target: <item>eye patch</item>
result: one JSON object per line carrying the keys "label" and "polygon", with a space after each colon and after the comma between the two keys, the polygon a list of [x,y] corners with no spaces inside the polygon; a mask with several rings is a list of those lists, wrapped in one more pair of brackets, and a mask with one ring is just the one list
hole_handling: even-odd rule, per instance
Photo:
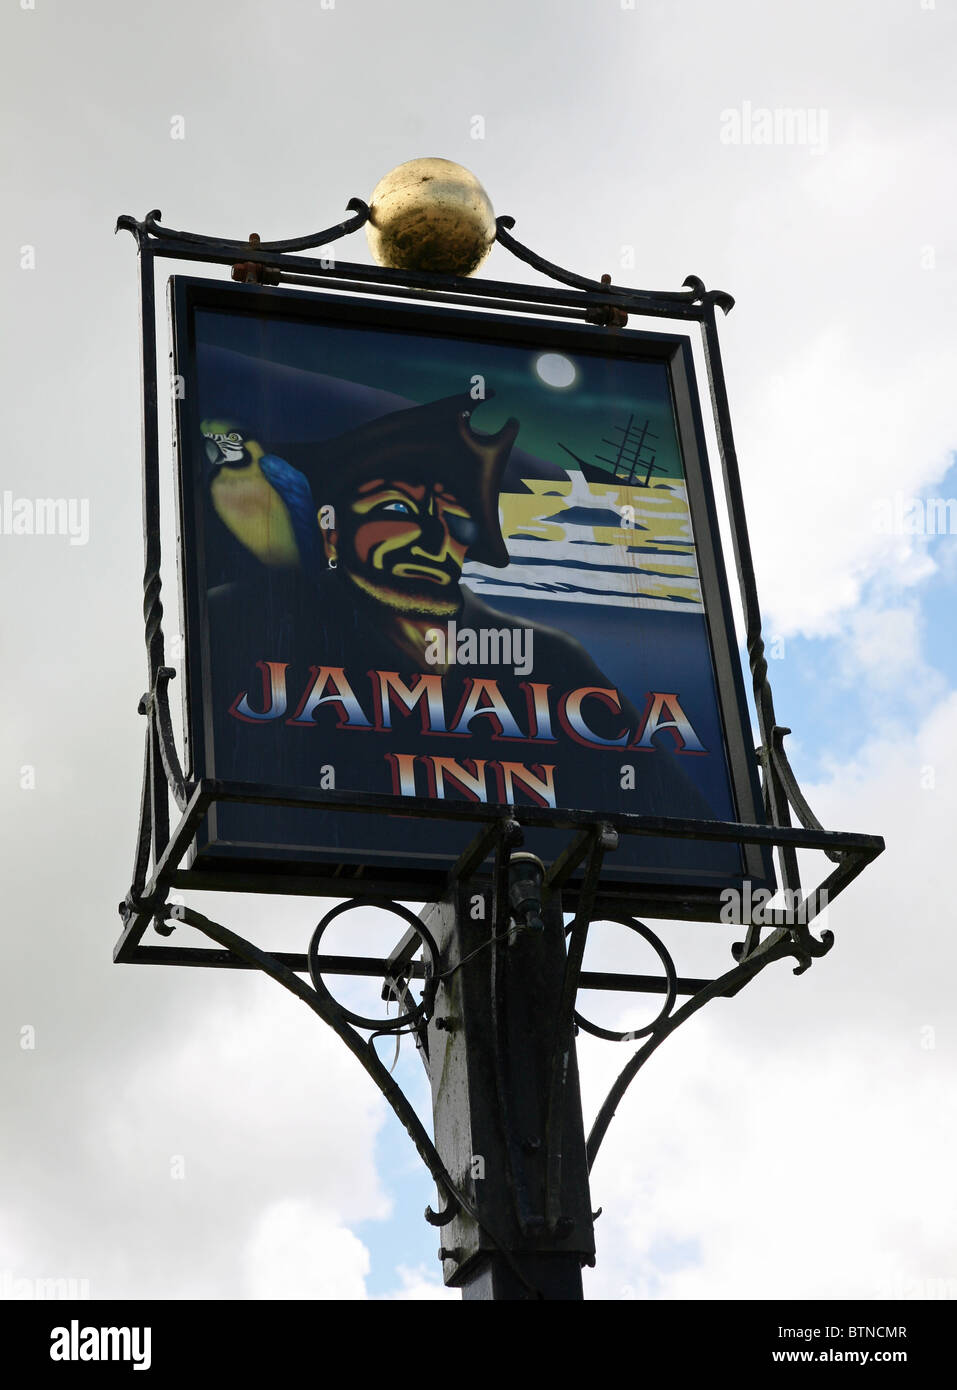
{"label": "eye patch", "polygon": [[467,547],[472,545],[478,534],[478,527],[476,523],[471,517],[457,515],[453,513],[445,513],[445,519],[450,535],[460,544]]}

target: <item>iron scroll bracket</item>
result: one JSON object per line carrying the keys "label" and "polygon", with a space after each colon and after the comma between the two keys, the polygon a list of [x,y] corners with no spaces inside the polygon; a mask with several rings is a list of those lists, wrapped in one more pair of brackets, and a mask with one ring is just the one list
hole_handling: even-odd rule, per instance
{"label": "iron scroll bracket", "polygon": [[[170,842],[170,854],[137,903],[122,907],[128,923],[115,957],[120,961],[259,969],[296,996],[336,1032],[386,1099],[411,1138],[445,1203],[439,1212],[427,1206],[425,1217],[434,1226],[446,1225],[460,1212],[472,1217],[534,1297],[536,1293],[513,1262],[506,1245],[482,1220],[469,1198],[449,1172],[427,1131],[374,1048],[377,1037],[413,1032],[422,1043],[435,1006],[435,986],[445,967],[425,922],[396,901],[362,898],[341,904],[326,914],[315,931],[306,956],[266,951],[195,910],[166,900],[178,853],[185,850],[201,816],[216,799],[262,799],[247,787],[199,783]],[[569,943],[561,1001],[556,1020],[547,1106],[545,1220],[550,1231],[561,1231],[561,1099],[574,1033],[578,1027],[615,1041],[643,1041],[627,1061],[597,1114],[585,1145],[589,1170],[630,1083],[662,1042],[713,998],[734,996],[772,962],[791,956],[799,974],[834,944],[831,932],[814,939],[808,928],[823,901],[838,894],[883,848],[880,838],[815,831],[676,822],[669,829],[680,838],[710,825],[728,839],[765,841],[771,835],[794,847],[830,849],[841,858],[838,868],[783,921],[779,912],[757,926],[757,944],[734,946],[735,966],[711,981],[679,978],[668,949],[638,919],[618,918],[652,941],[664,965],[664,978],[607,976],[581,970],[586,935],[595,916],[595,902],[604,854],[614,851],[621,833],[667,833],[665,820],[645,817],[618,817],[618,828],[605,819],[576,829],[564,854],[556,862],[546,892],[557,892],[556,881],[576,859],[588,858],[576,913],[567,928]],[[449,890],[493,854],[493,906],[488,943],[493,972],[502,967],[495,948],[517,926],[504,895],[511,855],[521,841],[523,823],[541,821],[544,809],[461,806],[461,818],[484,821],[449,875]],[[387,960],[322,955],[319,950],[324,929],[333,917],[356,906],[385,908],[403,918],[425,953],[423,962],[405,940]],[[633,1033],[613,1034],[589,1024],[575,1008],[581,988],[666,993],[665,1003],[651,1026]],[[386,984],[383,993],[405,998],[408,1011],[389,1021],[360,1017],[342,1006],[324,983],[324,974],[380,976]],[[141,938],[152,920],[164,935],[183,925],[204,934],[220,949],[142,944]],[[512,1184],[520,1210],[530,1220],[530,1204],[522,1199],[521,1166],[516,1162]],[[415,1005],[407,988],[395,989],[400,978],[424,983],[423,999]],[[504,1076],[497,1087],[503,1120],[507,1122],[508,1088]],[[366,802],[348,805],[341,793],[340,810],[368,810]],[[770,924],[770,934],[760,941],[761,929]],[[678,994],[691,996],[676,1009]],[[267,805],[290,800],[280,794]],[[397,813],[416,814],[409,806]]]}
{"label": "iron scroll bracket", "polygon": [[[182,243],[184,247],[193,247],[214,250],[229,247],[234,254],[247,252],[250,248],[246,242],[177,230],[161,225],[162,213],[158,208],[148,212],[142,222],[129,215],[121,215],[117,220],[115,231],[126,230],[132,233],[142,247],[149,238],[171,244]],[[322,231],[296,238],[258,243],[258,250],[271,255],[287,255],[317,248],[331,243],[359,229],[369,220],[370,210],[364,201],[356,197],[349,200],[346,208],[355,215]]]}

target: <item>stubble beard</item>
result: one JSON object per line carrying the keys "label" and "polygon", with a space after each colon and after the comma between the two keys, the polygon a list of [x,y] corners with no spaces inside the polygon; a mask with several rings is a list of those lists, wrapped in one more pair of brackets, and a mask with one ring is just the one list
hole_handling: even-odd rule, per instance
{"label": "stubble beard", "polygon": [[387,584],[379,584],[351,571],[346,571],[349,579],[367,598],[371,598],[394,613],[408,618],[425,617],[453,618],[461,608],[462,596],[457,582],[449,586],[448,593],[427,593],[417,590],[406,592],[396,589]]}

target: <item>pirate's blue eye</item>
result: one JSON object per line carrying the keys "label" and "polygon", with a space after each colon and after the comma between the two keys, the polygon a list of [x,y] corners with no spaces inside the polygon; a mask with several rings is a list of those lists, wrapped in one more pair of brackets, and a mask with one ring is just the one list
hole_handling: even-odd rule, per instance
{"label": "pirate's blue eye", "polygon": [[382,511],[389,512],[401,515],[413,515],[413,510],[409,504],[401,501],[394,501],[383,505]]}

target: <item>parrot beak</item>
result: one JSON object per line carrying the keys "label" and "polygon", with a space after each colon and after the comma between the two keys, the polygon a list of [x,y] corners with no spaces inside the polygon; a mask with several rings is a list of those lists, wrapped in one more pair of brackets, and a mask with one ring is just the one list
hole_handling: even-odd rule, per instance
{"label": "parrot beak", "polygon": [[215,474],[225,462],[225,457],[221,448],[215,441],[207,438],[204,445],[204,450],[207,467],[207,471],[211,474]]}

